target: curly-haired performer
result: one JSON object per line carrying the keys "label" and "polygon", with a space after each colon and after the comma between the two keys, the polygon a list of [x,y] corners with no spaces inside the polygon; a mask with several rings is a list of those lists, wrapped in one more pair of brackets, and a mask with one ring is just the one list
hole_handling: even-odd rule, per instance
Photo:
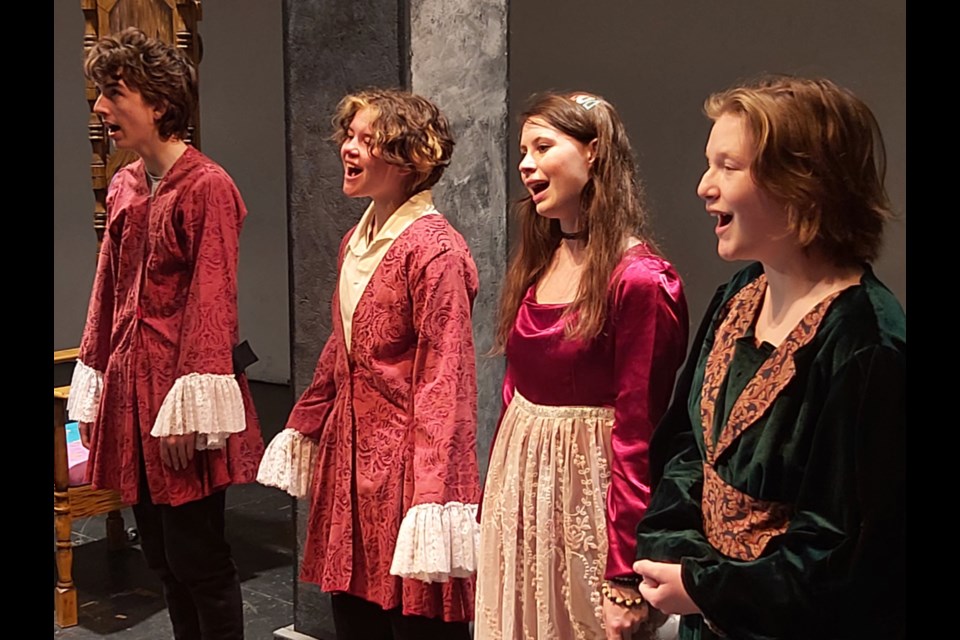
{"label": "curly-haired performer", "polygon": [[176,640],[242,639],[243,635],[242,599],[237,572],[224,533],[225,487],[253,480],[264,447],[245,376],[234,368],[232,355],[238,339],[237,294],[238,240],[246,209],[233,181],[222,168],[184,141],[196,101],[196,72],[191,62],[174,47],[131,28],[99,41],[89,52],[83,69],[101,92],[94,107],[115,147],[136,152],[140,159],[117,172],[107,194],[107,222],[68,407],[71,417],[80,421],[81,440],[90,450],[88,476],[95,487],[116,489],[133,508],[147,565],[160,576]]}
{"label": "curly-haired performer", "polygon": [[269,446],[257,480],[312,499],[301,578],[331,593],[337,639],[467,640],[473,612],[477,504],[479,485],[476,451],[476,381],[471,311],[478,287],[477,270],[464,240],[433,206],[430,188],[441,178],[455,146],[445,117],[425,98],[397,90],[372,90],[345,96],[332,119],[343,165],[343,191],[348,197],[372,199],[366,212],[341,243],[338,287],[333,300],[333,332],[322,351],[313,380],[294,407],[286,427]]}

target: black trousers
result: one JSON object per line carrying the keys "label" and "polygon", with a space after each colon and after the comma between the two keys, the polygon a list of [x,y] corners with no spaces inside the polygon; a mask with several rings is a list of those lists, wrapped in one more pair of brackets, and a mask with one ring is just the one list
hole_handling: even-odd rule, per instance
{"label": "black trousers", "polygon": [[225,491],[220,491],[205,498],[176,507],[153,504],[146,481],[142,474],[139,503],[133,507],[142,550],[148,565],[161,579],[175,640],[239,640],[243,638],[243,606],[238,573],[224,535]]}
{"label": "black trousers", "polygon": [[332,594],[332,611],[338,640],[470,640],[469,626],[467,622],[445,622],[441,619],[418,616],[407,616],[402,614],[402,607],[386,610],[377,605],[351,594]]}

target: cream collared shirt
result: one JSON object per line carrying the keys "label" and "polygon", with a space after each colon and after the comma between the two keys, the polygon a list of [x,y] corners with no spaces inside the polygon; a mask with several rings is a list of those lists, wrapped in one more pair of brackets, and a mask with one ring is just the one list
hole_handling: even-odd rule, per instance
{"label": "cream collared shirt", "polygon": [[395,211],[371,240],[371,228],[375,221],[374,204],[370,204],[360,220],[348,242],[341,270],[338,289],[345,344],[349,353],[351,347],[352,317],[359,300],[378,266],[395,240],[409,225],[422,216],[440,213],[434,208],[431,191],[425,190],[414,195]]}

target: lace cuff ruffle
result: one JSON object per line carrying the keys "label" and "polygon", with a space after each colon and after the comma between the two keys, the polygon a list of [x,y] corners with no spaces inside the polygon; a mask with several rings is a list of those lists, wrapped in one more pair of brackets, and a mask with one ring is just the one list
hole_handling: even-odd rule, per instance
{"label": "lace cuff ruffle", "polygon": [[190,373],[177,379],[162,403],[150,435],[160,437],[197,433],[196,450],[223,448],[230,434],[241,432],[246,428],[243,400],[236,378],[232,375]]}
{"label": "lace cuff ruffle", "polygon": [[480,531],[476,518],[478,505],[450,502],[443,505],[433,503],[416,505],[407,512],[401,524],[390,573],[406,578],[411,578],[427,582],[445,582],[450,578],[467,578],[476,571]]}
{"label": "lace cuff ruffle", "polygon": [[73,372],[67,404],[67,409],[70,419],[82,422],[94,422],[97,416],[103,385],[103,374],[77,359]]}
{"label": "lace cuff ruffle", "polygon": [[278,433],[266,448],[258,470],[257,483],[278,488],[297,498],[303,498],[309,494],[318,452],[318,443],[296,430],[287,428]]}

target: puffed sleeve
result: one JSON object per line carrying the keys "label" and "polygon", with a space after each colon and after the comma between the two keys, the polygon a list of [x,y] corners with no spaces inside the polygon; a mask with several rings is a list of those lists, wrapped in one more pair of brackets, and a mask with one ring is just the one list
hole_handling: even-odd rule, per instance
{"label": "puffed sleeve", "polygon": [[476,519],[479,495],[479,476],[476,455],[476,371],[471,319],[472,304],[477,292],[478,280],[476,267],[466,248],[454,246],[431,259],[412,286],[414,322],[418,335],[414,369],[413,412],[414,482],[411,506],[402,520],[390,574],[432,582],[445,582],[450,578],[468,577],[476,570],[479,529]]}
{"label": "puffed sleeve", "polygon": [[820,412],[813,431],[809,457],[804,462],[804,474],[790,524],[783,534],[772,539],[757,560],[739,561],[720,556],[683,558],[681,575],[685,589],[713,626],[730,637],[753,639],[767,638],[904,637],[905,567],[905,493],[906,353],[888,346],[872,346],[863,349],[837,371],[820,406],[808,409]]}
{"label": "puffed sleeve", "polygon": [[[110,223],[104,234],[100,249],[91,297],[89,301],[86,321],[77,361],[73,372],[67,406],[68,413],[71,419],[83,422],[94,422],[97,416],[103,385],[103,376],[110,354],[110,343],[114,310],[115,273],[116,265],[116,246]],[[116,194],[113,182],[107,197],[107,212],[113,211]]]}
{"label": "puffed sleeve", "polygon": [[636,528],[650,499],[650,474],[648,448],[655,426],[667,408],[677,371],[683,361],[688,337],[688,313],[681,280],[671,266],[662,260],[651,256],[631,263],[625,269],[614,291],[613,325],[614,337],[614,371],[616,390],[614,424],[611,434],[611,480],[607,493],[607,521],[608,553],[605,575],[606,579],[634,577],[631,566],[635,558]]}
{"label": "puffed sleeve", "polygon": [[181,196],[174,210],[181,245],[191,268],[182,315],[174,382],[161,405],[150,435],[157,437],[197,433],[196,449],[215,449],[224,447],[230,434],[243,431],[246,427],[244,405],[239,385],[233,370],[232,353],[238,339],[237,278],[240,228],[247,211],[231,179],[219,170],[210,169],[201,175]]}

